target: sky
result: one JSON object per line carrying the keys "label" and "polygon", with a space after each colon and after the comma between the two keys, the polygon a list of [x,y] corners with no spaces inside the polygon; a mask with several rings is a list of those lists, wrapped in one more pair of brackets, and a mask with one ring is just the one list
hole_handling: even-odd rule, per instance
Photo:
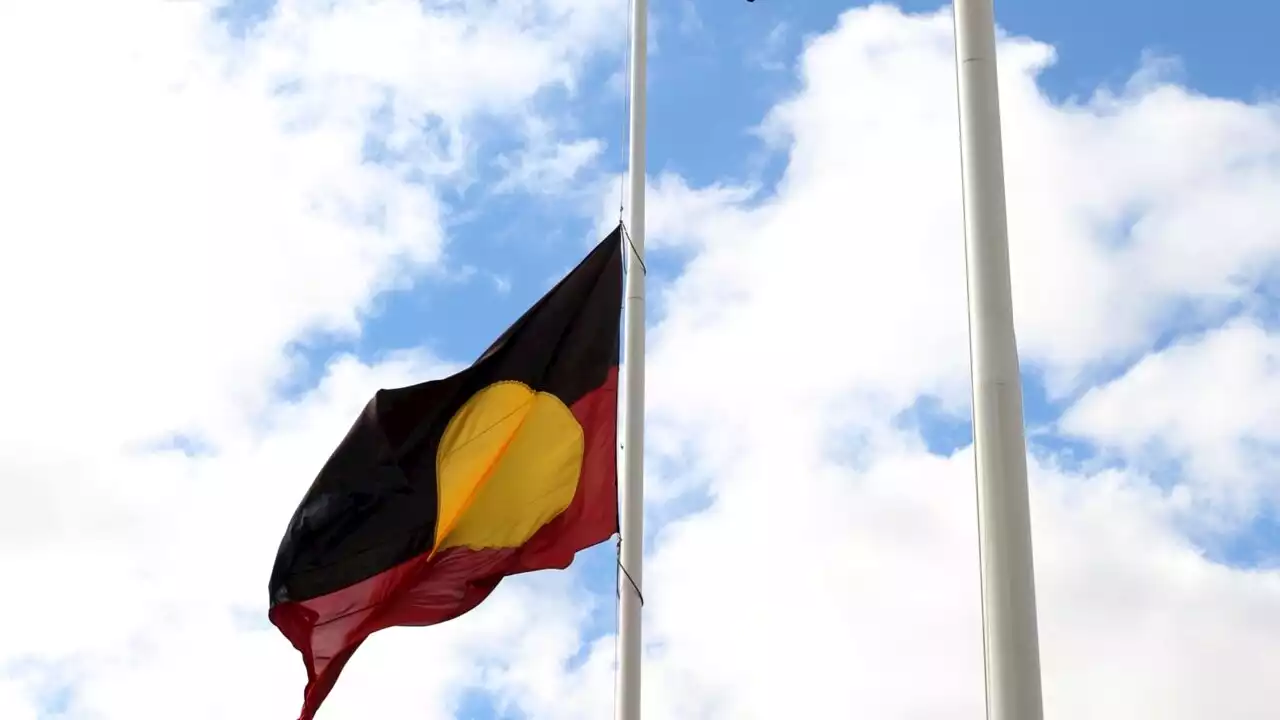
{"label": "sky", "polygon": [[[306,676],[299,655],[266,620],[267,579],[284,526],[313,476],[373,391],[442,376],[464,366],[617,223],[624,134],[626,0],[11,0],[0,5],[0,324],[6,341],[0,373],[0,718],[7,720],[286,720],[296,717]],[[951,8],[935,3],[653,0],[650,45],[644,714],[654,720],[770,720],[789,717],[982,718],[982,663]],[[1280,7],[1263,1],[997,2],[1015,316],[1026,391],[1032,521],[1047,718],[1273,718],[1280,658],[1280,53],[1271,39]],[[361,647],[319,715],[321,720],[599,720],[613,713],[614,544],[583,552],[570,570],[512,578],[474,612],[438,627],[387,629]]]}

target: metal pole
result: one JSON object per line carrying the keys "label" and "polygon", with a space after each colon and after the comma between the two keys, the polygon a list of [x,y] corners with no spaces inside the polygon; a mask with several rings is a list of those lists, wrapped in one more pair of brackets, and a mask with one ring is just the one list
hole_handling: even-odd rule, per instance
{"label": "metal pole", "polygon": [[618,643],[619,647],[616,720],[641,720],[641,675],[642,653],[641,608],[643,546],[643,472],[645,393],[645,276],[644,253],[645,229],[647,37],[648,0],[632,0],[630,48],[629,187],[629,223],[622,239],[628,261],[625,282],[624,321],[624,351],[621,388],[624,405],[622,459],[619,481],[619,511],[620,519]]}
{"label": "metal pole", "polygon": [[987,708],[987,720],[1040,720],[1043,715],[1028,494],[1022,394],[1013,318],[992,0],[954,0],[955,35],[966,245],[972,391]]}

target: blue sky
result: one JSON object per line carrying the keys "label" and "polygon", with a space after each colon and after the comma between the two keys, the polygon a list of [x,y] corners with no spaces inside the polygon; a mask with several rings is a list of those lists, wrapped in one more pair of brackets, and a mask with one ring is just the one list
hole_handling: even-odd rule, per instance
{"label": "blue sky", "polygon": [[[838,15],[856,4],[816,1],[799,8],[779,2],[680,3],[667,0],[653,5],[657,52],[650,57],[649,172],[675,171],[696,184],[747,179],[763,183],[763,193],[777,180],[782,160],[763,146],[751,133],[773,104],[795,89],[794,62],[804,37],[830,30]],[[1120,87],[1137,69],[1146,53],[1177,60],[1176,77],[1202,93],[1245,100],[1272,97],[1280,79],[1273,62],[1278,55],[1265,29],[1280,20],[1280,10],[1266,3],[1234,2],[1212,7],[1194,3],[1084,1],[1051,5],[1020,0],[1005,0],[998,8],[1000,26],[1010,33],[1030,35],[1057,48],[1057,63],[1042,75],[1041,87],[1055,99],[1086,98],[1101,86]],[[369,359],[386,349],[419,344],[424,338],[447,356],[465,359],[481,351],[494,331],[544,291],[547,278],[562,268],[571,249],[558,258],[541,248],[527,256],[514,238],[522,232],[573,243],[593,231],[590,221],[565,217],[554,204],[488,197],[482,179],[477,190],[454,201],[469,213],[457,233],[468,240],[457,244],[451,258],[456,267],[475,268],[480,274],[465,282],[423,285],[381,297],[379,309],[366,321],[360,340],[340,346]],[[601,159],[616,171],[625,167],[618,146],[626,123],[621,97],[600,87],[618,68],[614,57],[593,66],[587,88],[570,103],[573,123],[610,144]],[[907,11],[931,11],[943,5],[927,2],[901,2]],[[510,292],[496,292],[493,276],[512,279]],[[324,362],[330,346],[307,353],[312,362]]]}
{"label": "blue sky", "polygon": [[[801,8],[778,2],[682,3],[654,2],[657,51],[651,58],[649,172],[675,172],[695,184],[741,181],[757,183],[766,195],[779,176],[784,158],[764,146],[752,132],[773,104],[795,90],[794,61],[806,37],[828,31],[850,3],[812,1]],[[1041,77],[1041,89],[1056,100],[1085,100],[1101,87],[1119,89],[1150,55],[1174,61],[1173,78],[1205,94],[1251,101],[1274,96],[1280,77],[1273,61],[1280,57],[1265,29],[1280,20],[1280,9],[1264,3],[1237,2],[1211,8],[1202,4],[1141,2],[1119,4],[1093,0],[1049,6],[1021,0],[1006,0],[998,7],[1000,27],[1011,33],[1030,36],[1056,47],[1058,59]],[[308,361],[321,367],[333,351],[349,351],[371,361],[387,350],[427,343],[447,357],[461,361],[479,354],[496,331],[539,296],[595,225],[576,217],[566,218],[556,203],[488,197],[481,179],[475,191],[455,200],[469,215],[459,228],[452,264],[479,271],[467,280],[445,284],[426,283],[384,296],[357,340],[306,348]],[[584,132],[610,143],[601,160],[615,170],[625,167],[618,145],[625,120],[621,96],[599,88],[618,69],[612,57],[588,72],[588,86],[567,110]],[[1248,535],[1206,550],[1231,562],[1264,562],[1280,541],[1275,525],[1261,518]],[[970,442],[968,422],[930,412],[927,403],[912,416],[925,423],[925,439],[936,449],[949,452]],[[1050,422],[1063,408],[1045,397],[1040,376],[1032,369],[1025,374],[1027,412],[1030,423]],[[680,258],[659,253],[652,262],[659,281]],[[943,6],[929,2],[901,2],[906,11],[931,11]],[[530,250],[516,238],[530,234],[543,238]],[[493,275],[509,281],[509,290],[498,290]]]}
{"label": "blue sky", "polygon": [[[289,717],[301,692],[301,664],[273,627],[243,621],[264,608],[266,570],[289,510],[369,392],[467,364],[610,227],[622,157],[624,2],[462,2],[235,0],[110,10],[83,3],[76,28],[51,9],[0,10],[0,80],[24,111],[0,129],[0,188],[15,199],[0,232],[19,241],[0,251],[0,301],[21,352],[0,390],[23,420],[1,428],[0,473],[15,510],[0,509],[0,567],[34,592],[0,626],[0,716],[7,720]],[[787,716],[979,717],[981,696],[971,476],[953,115],[942,4],[909,0],[869,13],[843,2],[655,0],[652,8],[649,113],[651,336],[646,717],[715,720]],[[1272,38],[1280,7],[1265,2],[1001,2],[1006,146],[1032,475],[1047,701],[1055,717],[1122,718],[1138,703],[1164,718],[1268,717],[1279,620],[1280,359],[1273,268],[1280,259],[1280,52]],[[510,581],[480,610],[443,628],[390,630],[361,650],[321,717],[327,720],[412,712],[423,718],[589,720],[612,706],[613,544],[587,550],[571,570]],[[219,695],[190,708],[204,677],[224,677]],[[918,694],[894,690],[907,674],[932,679]],[[562,175],[565,153],[595,147]],[[69,599],[99,593],[89,612]]]}
{"label": "blue sky", "polygon": [[[781,173],[781,159],[750,132],[774,103],[795,90],[794,62],[805,37],[828,31],[850,3],[695,3],[654,3],[659,48],[651,60],[649,171],[674,172],[697,184],[731,181],[754,181],[767,194]],[[1150,54],[1177,62],[1173,77],[1202,93],[1250,101],[1270,97],[1280,85],[1279,55],[1266,28],[1280,22],[1280,9],[1263,3],[1237,2],[1218,7],[1186,2],[1111,3],[1100,0],[1049,5],[1021,0],[1005,0],[998,6],[999,22],[1005,30],[1052,44],[1059,53],[1056,64],[1041,76],[1041,88],[1055,100],[1086,99],[1100,87],[1120,88]],[[452,259],[460,266],[479,268],[511,280],[510,292],[498,292],[486,278],[442,286],[416,287],[396,294],[365,324],[363,338],[347,347],[372,361],[383,349],[419,343],[424,334],[444,355],[461,359],[477,355],[495,330],[538,296],[574,246],[524,255],[510,239],[522,231],[575,242],[593,226],[560,218],[554,204],[505,203],[482,195],[472,204],[459,200],[475,213],[458,232],[465,239]],[[1280,527],[1274,517],[1260,517],[1237,535],[1201,540],[1210,556],[1238,565],[1271,565],[1280,549]],[[616,139],[626,116],[618,95],[587,91],[572,103],[574,116],[586,132],[611,143],[604,156],[613,167],[622,167]],[[963,418],[930,412],[927,403],[910,415],[921,424],[924,440],[937,452],[950,452],[969,444],[972,430]],[[583,560],[586,582],[595,592],[610,593],[614,580],[611,545],[591,551]],[[1028,420],[1036,424],[1054,420],[1065,404],[1047,400],[1037,372],[1026,373]],[[503,713],[481,692],[465,701],[458,717],[490,718],[525,717]],[[660,254],[653,262],[658,279],[677,260]],[[938,2],[902,2],[904,11],[932,11]],[[608,634],[613,608],[600,608],[598,631]],[[1076,459],[1106,462],[1085,444]],[[1057,450],[1067,443],[1041,435],[1038,442]],[[312,362],[324,363],[326,347],[307,353]],[[596,71],[598,81],[617,69],[604,63]]]}

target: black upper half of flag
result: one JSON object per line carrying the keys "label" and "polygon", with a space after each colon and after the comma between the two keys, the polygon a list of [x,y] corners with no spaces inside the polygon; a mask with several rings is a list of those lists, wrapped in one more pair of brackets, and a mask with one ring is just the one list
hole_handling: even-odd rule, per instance
{"label": "black upper half of flag", "polygon": [[602,385],[619,361],[622,294],[622,249],[620,225],[492,344],[473,365],[449,377],[376,393],[318,474],[293,515],[281,543],[269,583],[270,605],[319,597],[359,582],[431,550],[435,541],[439,502],[435,474],[436,453],[447,423],[476,392],[501,380],[520,381],[534,390],[552,394],[568,405]]}

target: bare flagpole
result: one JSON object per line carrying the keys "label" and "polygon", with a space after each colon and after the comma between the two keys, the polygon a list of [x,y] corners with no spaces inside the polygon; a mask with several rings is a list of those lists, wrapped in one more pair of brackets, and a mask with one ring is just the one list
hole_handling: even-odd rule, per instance
{"label": "bare flagpole", "polygon": [[1006,209],[992,0],[954,0],[955,35],[966,243],[974,438],[979,532],[987,713],[988,720],[1041,720],[1043,713],[1028,492],[1022,392],[1013,320]]}
{"label": "bare flagpole", "polygon": [[616,720],[640,720],[641,714],[643,511],[643,466],[645,399],[645,269],[644,258],[645,234],[647,40],[648,0],[632,0],[630,30],[629,199],[627,205],[629,219],[622,240],[628,261],[625,280],[624,319],[624,353],[621,374],[621,390],[624,409],[619,490],[620,539],[618,578],[619,589],[617,693]]}

